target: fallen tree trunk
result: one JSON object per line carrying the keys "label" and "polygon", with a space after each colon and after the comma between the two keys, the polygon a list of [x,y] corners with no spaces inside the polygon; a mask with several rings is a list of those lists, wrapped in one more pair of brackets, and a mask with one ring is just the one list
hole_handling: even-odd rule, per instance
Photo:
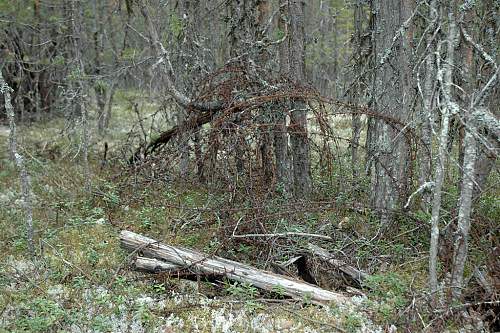
{"label": "fallen tree trunk", "polygon": [[236,281],[244,283],[249,283],[257,287],[270,292],[278,290],[287,296],[301,300],[308,300],[314,303],[319,304],[330,301],[345,303],[350,302],[351,299],[341,294],[322,289],[318,287],[298,280],[264,271],[238,262],[214,256],[210,256],[200,252],[185,248],[163,244],[155,240],[127,230],[123,230],[120,234],[120,238],[121,246],[127,250],[139,252],[149,257],[164,260],[170,263],[175,264],[183,268],[191,268],[199,271],[205,274],[219,274]]}
{"label": "fallen tree trunk", "polygon": [[369,275],[342,261],[337,259],[334,259],[332,255],[326,250],[320,247],[310,243],[308,243],[307,247],[310,252],[314,255],[336,267],[345,274],[347,275],[359,284],[362,285],[363,280],[367,278]]}
{"label": "fallen tree trunk", "polygon": [[223,276],[219,274],[210,276],[208,274],[201,272],[194,267],[190,267],[186,268],[182,266],[168,262],[157,259],[139,256],[134,259],[133,265],[135,269],[141,271],[155,274],[164,273],[177,278],[189,279],[190,280],[197,279],[201,274],[204,277],[213,278],[217,278],[219,279]]}
{"label": "fallen tree trunk", "polygon": [[155,259],[144,257],[138,256],[134,262],[134,266],[136,269],[153,273],[167,272],[171,273],[179,271],[183,269],[182,266],[177,265],[172,263],[169,263]]}
{"label": "fallen tree trunk", "polygon": [[160,147],[165,145],[175,136],[180,133],[187,128],[196,130],[203,126],[211,121],[217,110],[212,110],[201,113],[201,115],[196,118],[188,120],[181,124],[175,126],[168,130],[164,132],[158,137],[150,142],[148,144],[145,148],[140,147],[136,149],[135,153],[131,156],[129,160],[129,164],[141,161],[145,157],[152,154]]}

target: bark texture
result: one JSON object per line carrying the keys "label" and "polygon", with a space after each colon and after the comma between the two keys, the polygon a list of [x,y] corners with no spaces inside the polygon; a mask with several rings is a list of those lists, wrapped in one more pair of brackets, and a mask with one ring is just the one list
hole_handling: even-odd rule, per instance
{"label": "bark texture", "polygon": [[[310,164],[310,157],[307,121],[308,107],[304,100],[296,99],[292,101],[292,109],[290,113],[290,139],[292,155],[293,174],[294,184],[294,194],[296,198],[303,199],[308,198],[312,190],[312,186]],[[289,18],[290,22],[289,27],[288,49],[289,55],[289,76],[300,86],[306,84],[305,69],[305,43],[304,20],[304,2],[301,0],[288,0],[288,6]]]}
{"label": "bark texture", "polygon": [[438,58],[438,69],[437,73],[443,97],[444,97],[444,103],[441,107],[441,131],[439,137],[439,145],[435,171],[434,190],[432,202],[430,246],[429,263],[429,282],[431,293],[436,294],[438,285],[437,270],[439,231],[439,223],[442,195],[445,173],[450,122],[450,117],[458,112],[458,104],[454,101],[452,92],[453,80],[453,71],[455,60],[455,50],[457,46],[458,38],[458,32],[454,15],[452,11],[448,16],[449,26],[448,31],[446,57],[442,69],[440,58]]}
{"label": "bark texture", "polygon": [[[409,85],[410,77],[408,70],[410,57],[406,30],[410,14],[409,5],[406,1],[392,0],[375,1],[375,71],[373,105],[374,111],[380,115],[387,116],[394,119],[403,124],[408,124],[411,115],[412,93]],[[372,204],[374,209],[378,211],[383,223],[390,220],[392,212],[406,199],[409,183],[409,154],[410,148],[405,135],[405,129],[392,125],[385,121],[374,120],[371,136],[375,166],[372,183]]]}

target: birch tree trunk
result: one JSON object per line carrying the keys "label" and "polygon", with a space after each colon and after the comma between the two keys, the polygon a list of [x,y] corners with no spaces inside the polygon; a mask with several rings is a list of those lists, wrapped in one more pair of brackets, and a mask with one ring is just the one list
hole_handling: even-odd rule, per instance
{"label": "birch tree trunk", "polygon": [[472,208],[472,198],[474,186],[475,168],[475,164],[477,156],[477,146],[476,139],[472,131],[473,127],[472,122],[468,122],[464,142],[464,158],[462,170],[463,174],[459,206],[457,229],[454,241],[455,246],[454,249],[451,284],[452,292],[452,297],[457,300],[461,297],[463,287],[463,274],[468,251],[468,240],[470,225],[470,219]]}
{"label": "birch tree trunk", "polygon": [[[428,14],[430,22],[427,27],[428,31],[426,39],[426,47],[425,51],[427,54],[425,60],[425,74],[422,95],[422,103],[423,109],[420,116],[420,148],[418,151],[419,175],[419,186],[422,186],[430,181],[431,176],[432,138],[433,105],[434,97],[434,83],[437,74],[435,68],[434,53],[435,49],[433,40],[437,21],[437,5],[435,0],[431,0]],[[431,202],[430,191],[424,191],[422,195],[422,210],[428,213]]]}
{"label": "birch tree trunk", "polygon": [[[358,105],[361,99],[360,97],[363,93],[362,80],[364,79],[364,75],[362,74],[363,68],[367,60],[365,54],[362,49],[362,37],[363,29],[362,25],[363,13],[362,1],[357,0],[355,4],[354,13],[354,32],[356,55],[355,70],[356,82],[353,83],[352,89],[350,95],[350,100],[354,105]],[[362,122],[361,124],[361,116],[357,113],[352,113],[351,120],[352,131],[350,147],[351,149],[351,164],[353,179],[357,179],[359,167],[358,162],[358,150],[360,139]]]}
{"label": "birch tree trunk", "polygon": [[81,110],[82,142],[83,174],[85,185],[85,190],[88,195],[91,191],[91,179],[90,168],[88,158],[89,137],[88,128],[88,110],[87,110],[85,97],[86,89],[84,81],[85,79],[85,68],[82,55],[83,46],[82,39],[83,35],[82,30],[82,21],[81,23],[82,12],[80,0],[71,2],[71,15],[72,33],[73,51],[75,63],[75,68],[77,93],[74,102],[75,106]]}
{"label": "birch tree trunk", "polygon": [[11,100],[11,89],[4,80],[1,70],[0,71],[0,91],[4,96],[4,104],[9,122],[10,131],[9,134],[9,141],[11,158],[13,159],[19,172],[23,201],[23,205],[26,222],[26,229],[28,249],[31,256],[35,258],[36,255],[34,243],[34,231],[32,213],[31,190],[31,184],[30,177],[26,169],[23,156],[17,152],[17,143],[16,132],[15,115]]}
{"label": "birch tree trunk", "polygon": [[447,152],[450,120],[450,116],[458,112],[458,105],[453,99],[452,95],[453,77],[453,72],[455,56],[455,50],[457,46],[458,38],[458,33],[454,13],[450,11],[448,17],[449,25],[448,30],[446,58],[443,68],[440,68],[440,54],[438,60],[438,78],[444,99],[444,105],[441,106],[442,113],[441,118],[441,130],[439,138],[439,145],[435,172],[434,191],[432,203],[431,224],[430,252],[429,257],[429,280],[430,290],[434,297],[437,290],[438,279],[437,278],[437,259],[439,236],[439,220],[441,207],[442,191],[445,173],[445,167],[447,159]]}

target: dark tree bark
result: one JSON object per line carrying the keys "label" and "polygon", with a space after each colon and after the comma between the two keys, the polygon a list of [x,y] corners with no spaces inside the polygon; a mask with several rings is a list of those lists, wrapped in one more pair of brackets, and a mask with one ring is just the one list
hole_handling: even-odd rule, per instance
{"label": "dark tree bark", "polygon": [[[292,155],[293,174],[294,184],[294,196],[299,199],[304,199],[308,198],[312,190],[312,186],[310,166],[310,158],[307,122],[308,107],[304,100],[295,98],[292,102],[292,108],[290,116],[290,136]],[[305,43],[304,20],[304,2],[301,0],[289,0],[288,5],[289,19],[290,23],[289,28],[288,48],[289,56],[289,76],[295,81],[298,86],[302,86],[306,84],[305,69]]]}
{"label": "dark tree bark", "polygon": [[[407,125],[411,116],[411,108],[413,99],[410,84],[408,44],[407,35],[399,31],[410,15],[407,1],[391,0],[375,1],[375,61],[376,67],[375,72],[373,104],[374,111],[380,115],[387,116]],[[404,129],[395,127],[383,120],[375,120],[372,136],[374,151],[373,155],[375,167],[372,183],[372,204],[374,209],[379,212],[382,223],[390,221],[392,212],[406,199],[409,183],[409,156],[410,148],[405,136]],[[393,41],[395,35],[397,39]]]}

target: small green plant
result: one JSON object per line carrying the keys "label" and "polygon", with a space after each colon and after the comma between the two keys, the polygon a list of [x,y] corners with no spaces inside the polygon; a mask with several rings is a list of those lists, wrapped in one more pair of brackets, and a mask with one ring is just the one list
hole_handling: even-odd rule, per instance
{"label": "small green plant", "polygon": [[192,234],[186,237],[185,237],[184,241],[185,245],[190,246],[194,246],[198,244],[201,240],[201,235],[197,234]]}
{"label": "small green plant", "polygon": [[154,318],[154,315],[148,307],[144,304],[138,306],[136,311],[136,315],[141,321],[145,326],[149,326],[152,322]]}
{"label": "small green plant", "polygon": [[258,296],[259,292],[257,288],[252,285],[248,283],[242,283],[236,282],[232,284],[231,283],[226,281],[225,284],[225,288],[228,293],[232,296],[239,299],[243,300],[247,300],[254,299]]}
{"label": "small green plant", "polygon": [[99,252],[92,248],[90,248],[86,251],[86,255],[88,263],[92,266],[95,266],[99,262],[100,256]]}
{"label": "small green plant", "polygon": [[92,318],[92,329],[95,331],[105,332],[110,330],[110,324],[108,321],[108,320],[107,316],[102,315],[98,315]]}
{"label": "small green plant", "polygon": [[208,244],[204,247],[204,251],[210,253],[215,251],[220,245],[220,241],[215,237],[216,238],[212,238]]}
{"label": "small green plant", "polygon": [[280,298],[281,298],[285,297],[286,289],[282,286],[278,284],[278,285],[273,286],[272,291],[274,293]]}
{"label": "small green plant", "polygon": [[237,251],[242,254],[247,254],[251,253],[252,249],[252,247],[248,245],[244,244],[240,244]]}
{"label": "small green plant", "polygon": [[80,275],[81,276],[75,276],[72,280],[72,284],[75,288],[80,289],[84,287],[87,283],[85,277]]}
{"label": "small green plant", "polygon": [[127,285],[127,279],[125,277],[119,276],[117,277],[116,277],[113,283],[113,286],[118,289],[120,289]]}
{"label": "small green plant", "polygon": [[67,317],[66,311],[57,303],[51,300],[39,297],[33,300],[24,308],[25,314],[19,317],[17,324],[17,326],[25,331],[34,332],[46,332],[51,331],[56,328],[57,323],[63,320]]}
{"label": "small green plant", "polygon": [[344,320],[344,325],[348,332],[357,332],[360,327],[361,327],[362,323],[362,321],[359,315],[355,313],[351,313],[347,314]]}
{"label": "small green plant", "polygon": [[312,303],[312,294],[308,292],[304,294],[303,299],[304,304],[308,305]]}
{"label": "small green plant", "polygon": [[154,284],[150,287],[152,291],[153,292],[159,294],[164,294],[166,291],[166,287],[164,283],[160,283],[158,284]]}
{"label": "small green plant", "polygon": [[396,319],[396,315],[402,310],[403,310],[407,302],[406,294],[408,290],[408,286],[404,277],[396,273],[392,273],[385,274],[373,275],[366,279],[365,286],[369,288],[370,292],[369,303],[375,312],[378,320],[388,323]]}

